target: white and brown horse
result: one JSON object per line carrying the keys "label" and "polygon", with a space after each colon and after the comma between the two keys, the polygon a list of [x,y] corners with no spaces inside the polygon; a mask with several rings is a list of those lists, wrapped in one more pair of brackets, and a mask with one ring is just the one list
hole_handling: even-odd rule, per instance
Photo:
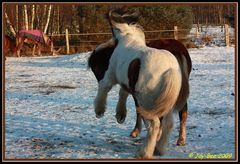
{"label": "white and brown horse", "polygon": [[[153,40],[147,43],[147,46],[159,49],[164,49],[170,51],[177,59],[181,68],[182,78],[182,86],[178,100],[180,102],[186,102],[181,109],[178,109],[179,113],[180,125],[179,138],[176,145],[185,145],[186,141],[186,126],[188,106],[187,105],[187,100],[189,93],[189,76],[192,68],[192,64],[191,59],[187,50],[185,46],[180,42],[176,40],[172,39],[161,39],[157,40]],[[108,68],[110,59],[114,50],[116,46],[116,42],[112,39],[98,46],[91,54],[88,61],[88,66],[90,67],[96,78],[99,81],[103,79],[104,75]],[[123,123],[125,119],[126,115],[126,104],[127,98],[129,94],[121,87],[119,94],[119,99],[118,104],[116,110],[116,116],[118,123]],[[136,125],[134,129],[131,133],[131,136],[135,138],[140,134],[141,130],[141,117],[139,113],[137,113]],[[188,70],[186,71],[183,70]]]}
{"label": "white and brown horse", "polygon": [[35,56],[35,50],[37,47],[37,53],[40,57],[41,56],[41,52],[42,50],[46,50],[52,53],[52,55],[57,55],[60,50],[60,49],[56,51],[54,48],[53,43],[53,42],[48,36],[44,34],[39,30],[20,30],[16,36],[16,42],[17,56],[20,57],[20,53],[24,43],[30,44],[34,45],[32,53],[32,56]]}
{"label": "white and brown horse", "polygon": [[[182,102],[183,106],[178,109],[180,122],[180,126],[179,137],[176,145],[185,145],[186,141],[186,126],[188,106],[187,105],[187,100],[189,93],[189,77],[192,67],[192,63],[188,51],[184,45],[180,42],[176,40],[172,39],[160,39],[158,40],[153,40],[147,43],[147,46],[159,49],[164,49],[169,51],[176,57],[181,68],[182,78],[182,87],[178,99],[178,103]],[[109,61],[116,46],[115,40],[113,38],[107,42],[100,45],[94,50],[89,58],[88,62],[88,66],[90,67],[94,74],[98,82],[103,79],[104,75],[107,70],[109,65]],[[118,123],[123,123],[125,119],[126,115],[126,101],[129,94],[121,87],[119,94],[119,99],[118,104],[116,110],[116,116]],[[136,125],[134,129],[131,133],[131,137],[137,137],[141,130],[141,117],[139,113],[137,113]],[[136,23],[136,15],[134,20]]]}
{"label": "white and brown horse", "polygon": [[[106,103],[107,94],[111,89],[113,85],[118,84],[122,86],[120,97],[125,94],[124,98],[127,98],[128,93],[132,94],[136,105],[137,111],[142,117],[150,122],[150,126],[148,130],[147,142],[144,145],[140,152],[140,157],[147,158],[151,158],[155,149],[159,153],[164,151],[173,124],[172,117],[172,112],[173,108],[179,109],[182,103],[177,103],[178,98],[182,85],[182,75],[180,67],[176,57],[168,51],[147,47],[145,41],[145,36],[139,25],[129,25],[126,23],[118,23],[114,21],[110,18],[115,40],[116,39],[118,41],[110,59],[108,67],[103,77],[99,82],[99,87],[95,102],[95,109],[96,117],[101,117],[104,115]],[[117,112],[122,113],[122,107]]]}

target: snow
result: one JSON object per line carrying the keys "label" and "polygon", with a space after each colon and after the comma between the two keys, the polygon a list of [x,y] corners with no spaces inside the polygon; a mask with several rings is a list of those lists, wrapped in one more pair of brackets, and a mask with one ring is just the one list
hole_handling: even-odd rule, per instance
{"label": "snow", "polygon": [[[209,26],[204,25],[200,25],[199,31],[198,33],[198,37],[196,37],[197,24],[194,24],[193,27],[190,32],[189,37],[190,39],[191,37],[191,41],[199,47],[211,46],[218,46],[218,47],[227,45],[226,44],[225,41],[225,31],[224,26],[215,26],[207,25]],[[235,31],[235,29],[229,26],[229,34],[230,44],[234,45]],[[204,41],[204,38],[208,38],[209,40],[208,42]]]}
{"label": "snow", "polygon": [[[18,58],[10,57],[6,59],[5,76],[5,155],[6,159],[134,159],[146,135],[146,130],[144,127],[140,136],[134,139],[128,136],[135,125],[136,117],[134,103],[130,96],[127,105],[128,111],[126,119],[123,124],[118,124],[115,118],[115,109],[118,98],[118,94],[119,86],[115,86],[109,94],[107,109],[103,118],[96,119],[93,107],[93,102],[97,92],[97,82],[91,70],[87,68],[87,61],[90,53],[58,56],[30,57],[24,57]],[[154,156],[157,159],[184,159],[205,157],[208,154],[216,155],[230,153],[230,158],[235,159],[235,112],[234,105],[235,95],[234,76],[235,48],[231,47],[227,48],[223,47],[204,47],[197,49],[188,49],[193,63],[193,69],[190,78],[190,85],[191,93],[189,99],[189,113],[187,123],[187,142],[185,146],[176,146],[176,142],[178,137],[179,121],[177,113],[175,116],[175,125],[171,134],[166,154],[162,157]]]}

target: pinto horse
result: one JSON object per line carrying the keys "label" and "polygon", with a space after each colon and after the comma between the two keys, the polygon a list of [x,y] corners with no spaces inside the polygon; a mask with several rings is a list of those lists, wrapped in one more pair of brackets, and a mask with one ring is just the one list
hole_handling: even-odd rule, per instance
{"label": "pinto horse", "polygon": [[41,51],[44,49],[51,52],[53,56],[54,55],[57,55],[60,49],[56,51],[53,46],[53,42],[48,36],[44,34],[39,30],[20,30],[17,35],[16,37],[17,49],[17,56],[20,57],[20,52],[22,48],[24,43],[32,44],[34,45],[32,53],[32,56],[35,56],[35,50],[37,47],[38,55],[41,56]]}
{"label": "pinto horse", "polygon": [[[185,145],[186,139],[186,126],[188,106],[187,105],[187,100],[189,93],[189,77],[192,67],[192,63],[188,51],[184,45],[180,42],[176,40],[172,39],[160,39],[158,40],[154,40],[147,42],[147,46],[154,48],[160,49],[164,49],[169,51],[176,57],[181,68],[182,78],[182,85],[178,99],[178,102],[185,102],[183,106],[178,109],[179,114],[180,124],[179,138],[176,145]],[[103,79],[104,75],[108,68],[110,59],[117,44],[113,39],[109,40],[109,41],[98,46],[91,54],[88,61],[88,65],[91,69],[95,76],[98,82]],[[127,98],[129,94],[121,87],[119,94],[119,99],[118,104],[116,110],[116,116],[118,123],[123,123],[125,119],[126,115],[126,104]],[[136,125],[134,129],[131,133],[131,136],[134,138],[140,134],[141,130],[141,117],[139,113],[137,113]]]}
{"label": "pinto horse", "polygon": [[[172,128],[173,123],[172,118],[172,114],[173,108],[179,109],[183,102],[177,103],[182,84],[182,75],[180,67],[176,57],[171,53],[169,51],[156,49],[146,46],[144,33],[142,29],[139,25],[129,25],[126,23],[117,23],[110,18],[114,37],[117,41],[117,44],[111,56],[107,70],[104,75],[103,79],[99,81],[99,86],[97,95],[94,102],[96,117],[99,118],[104,115],[106,103],[107,94],[111,89],[113,85],[117,84],[121,85],[124,89],[123,93],[129,92],[128,93],[132,94],[136,105],[137,111],[142,117],[150,122],[150,126],[148,130],[147,140],[143,147],[140,151],[139,156],[143,158],[151,158],[155,149],[159,153],[164,151],[166,146],[170,131]],[[119,109],[121,114],[121,109]]]}
{"label": "pinto horse", "polygon": [[15,54],[16,50],[16,44],[15,40],[11,38],[7,35],[5,35],[4,38],[4,54],[6,57],[8,53],[9,55],[10,51],[12,54]]}

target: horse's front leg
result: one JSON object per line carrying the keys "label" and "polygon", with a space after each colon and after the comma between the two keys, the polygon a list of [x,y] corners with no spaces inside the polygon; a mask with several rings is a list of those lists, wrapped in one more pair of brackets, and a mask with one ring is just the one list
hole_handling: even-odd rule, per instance
{"label": "horse's front leg", "polygon": [[128,98],[129,93],[126,91],[121,87],[119,93],[119,98],[118,103],[116,109],[116,116],[115,116],[117,120],[118,123],[121,124],[125,121],[126,113],[127,113],[126,106],[127,96]]}
{"label": "horse's front leg", "polygon": [[97,118],[99,118],[103,116],[105,111],[106,105],[107,95],[108,93],[111,89],[113,85],[110,80],[108,80],[105,78],[99,82],[98,87],[98,92],[94,102],[95,108],[95,113]]}

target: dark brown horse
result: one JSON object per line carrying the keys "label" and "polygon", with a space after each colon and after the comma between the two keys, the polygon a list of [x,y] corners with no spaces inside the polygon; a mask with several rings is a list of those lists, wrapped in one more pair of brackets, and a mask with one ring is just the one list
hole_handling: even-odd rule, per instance
{"label": "dark brown horse", "polygon": [[[184,45],[180,42],[176,40],[172,39],[161,39],[159,40],[154,40],[147,43],[147,46],[159,49],[164,49],[170,51],[177,59],[181,68],[182,76],[182,85],[179,96],[177,101],[177,105],[181,107],[179,111],[180,125],[179,138],[176,145],[185,145],[186,139],[186,124],[188,107],[187,106],[187,100],[189,93],[189,77],[192,67],[192,63],[188,51]],[[89,58],[88,62],[88,66],[90,67],[99,83],[102,80],[107,69],[109,65],[109,61],[117,43],[113,39],[102,44],[95,49]],[[119,108],[126,108],[126,102],[128,94],[121,87],[119,97],[119,101],[117,107],[117,112],[116,117],[118,122],[121,123],[125,120],[126,114],[126,110],[119,110]],[[137,112],[137,118],[135,127],[131,134],[132,137],[136,137],[140,134],[141,128],[141,116]],[[123,111],[125,112],[118,112]]]}
{"label": "dark brown horse", "polygon": [[42,31],[36,30],[20,30],[17,35],[16,38],[16,42],[17,56],[20,57],[20,52],[22,48],[24,43],[26,43],[34,45],[32,53],[32,56],[35,56],[35,50],[37,47],[38,55],[41,56],[41,51],[43,50],[47,50],[47,51],[52,53],[52,55],[57,55],[57,54],[60,50],[60,49],[56,51],[53,46],[53,41],[46,35],[41,32]]}
{"label": "dark brown horse", "polygon": [[11,53],[14,54],[16,53],[16,44],[15,40],[10,37],[7,35],[5,35],[4,38],[4,53],[5,57],[9,54]]}

